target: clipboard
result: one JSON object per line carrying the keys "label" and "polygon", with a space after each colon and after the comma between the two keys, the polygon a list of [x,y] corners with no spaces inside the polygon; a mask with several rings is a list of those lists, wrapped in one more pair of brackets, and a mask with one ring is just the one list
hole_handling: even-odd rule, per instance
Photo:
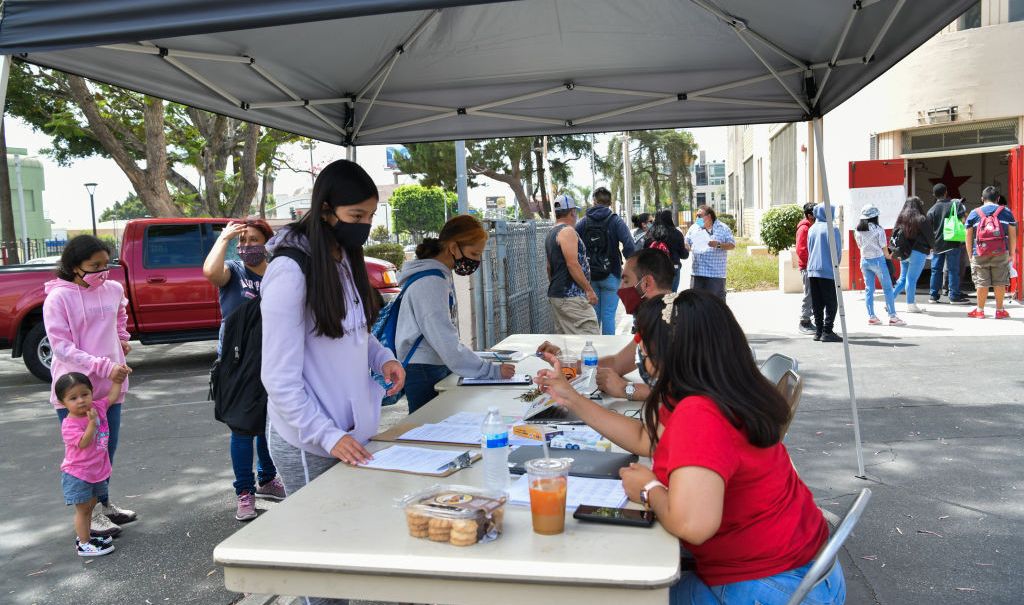
{"label": "clipboard", "polygon": [[[451,461],[447,464],[439,467],[437,471],[431,472],[412,470],[406,470],[394,468],[377,468],[369,466],[359,465],[355,468],[375,471],[392,472],[423,476],[438,477],[442,478],[447,477],[465,468],[469,468],[474,463],[483,458],[481,453],[468,450],[462,452],[447,450],[437,450],[438,453],[447,454]],[[374,453],[378,454],[392,448],[386,448]],[[397,445],[392,447],[402,447]]]}
{"label": "clipboard", "polygon": [[460,377],[458,381],[458,386],[508,386],[527,387],[532,384],[532,378],[526,373],[510,379],[468,379],[464,377]]}
{"label": "clipboard", "polygon": [[400,439],[401,436],[412,430],[424,425],[422,423],[406,423],[399,424],[371,438],[371,441],[408,444],[420,444],[446,446],[480,447],[479,441],[467,442],[437,441],[410,439]]}

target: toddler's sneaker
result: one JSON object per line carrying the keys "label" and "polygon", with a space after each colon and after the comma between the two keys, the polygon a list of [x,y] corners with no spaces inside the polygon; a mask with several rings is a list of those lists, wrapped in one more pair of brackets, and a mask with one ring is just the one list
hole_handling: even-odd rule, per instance
{"label": "toddler's sneaker", "polygon": [[78,555],[84,557],[91,557],[107,555],[115,550],[113,544],[106,544],[99,542],[97,538],[93,538],[89,542],[82,544],[76,537],[76,550]]}
{"label": "toddler's sneaker", "polygon": [[966,317],[973,318],[985,318],[985,312],[978,308],[975,309],[968,313]]}
{"label": "toddler's sneaker", "polygon": [[108,536],[113,537],[121,534],[121,528],[100,512],[100,507],[96,507],[93,512],[90,525],[90,534],[96,536]]}
{"label": "toddler's sneaker", "polygon": [[137,519],[137,515],[134,511],[122,508],[111,502],[99,504],[100,512],[108,518],[112,522],[118,524],[123,524],[131,522]]}
{"label": "toddler's sneaker", "polygon": [[239,521],[250,521],[256,518],[257,514],[255,506],[255,498],[252,492],[243,492],[237,496],[237,505],[235,518]]}
{"label": "toddler's sneaker", "polygon": [[1008,319],[1010,318],[1010,314],[1004,309],[998,309],[995,314],[995,319]]}
{"label": "toddler's sneaker", "polygon": [[256,496],[278,501],[283,500],[286,495],[285,487],[279,477],[276,477],[270,481],[258,486],[256,492]]}
{"label": "toddler's sneaker", "polygon": [[906,322],[897,316],[893,315],[895,316],[890,316],[889,321],[889,326],[903,326],[907,325]]}
{"label": "toddler's sneaker", "polygon": [[881,325],[882,321],[878,318],[873,316],[868,318],[868,324],[871,325]]}

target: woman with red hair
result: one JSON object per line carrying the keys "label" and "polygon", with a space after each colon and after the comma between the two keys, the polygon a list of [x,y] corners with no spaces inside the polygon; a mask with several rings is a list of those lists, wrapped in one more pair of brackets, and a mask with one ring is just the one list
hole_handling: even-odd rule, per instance
{"label": "woman with red hair", "polygon": [[[240,222],[231,222],[224,228],[204,262],[203,275],[218,288],[222,319],[218,351],[220,356],[224,322],[242,303],[260,296],[260,286],[268,265],[267,242],[273,235],[273,229],[263,219],[247,219]],[[285,490],[270,455],[265,433],[255,436],[242,434],[232,431],[230,450],[235,477],[234,485],[237,501],[235,518],[241,522],[256,519],[255,496],[278,500],[285,498]],[[240,260],[225,260],[231,241],[238,239],[237,253]],[[254,448],[257,459],[258,484],[252,470]]]}

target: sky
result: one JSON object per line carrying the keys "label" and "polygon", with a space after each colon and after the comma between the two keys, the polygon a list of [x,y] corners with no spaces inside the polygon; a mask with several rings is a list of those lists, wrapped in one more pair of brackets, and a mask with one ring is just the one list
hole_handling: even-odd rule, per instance
{"label": "sky", "polygon": [[[84,183],[96,182],[95,203],[97,219],[103,210],[126,198],[133,190],[127,178],[113,160],[100,157],[78,159],[68,166],[60,166],[50,158],[38,153],[50,145],[50,138],[16,118],[7,117],[5,122],[8,148],[27,148],[29,156],[38,155],[44,167],[46,189],[43,195],[44,207],[55,229],[83,229],[91,225],[89,198]],[[394,183],[394,173],[385,166],[386,146],[370,146],[358,149],[357,161],[367,170],[378,184]],[[724,160],[726,153],[725,127],[691,129],[700,149],[704,149],[708,160]],[[275,184],[275,193],[284,194],[311,187],[309,173],[295,173],[281,169]],[[480,187],[470,188],[470,205],[482,205],[484,196],[503,195],[511,199],[512,193],[508,187],[485,178],[479,178]],[[321,165],[346,156],[343,147],[319,142],[314,151],[313,164]],[[283,148],[292,166],[304,169],[310,166],[309,152],[295,145]],[[592,176],[588,159],[573,163],[573,182],[589,187]],[[613,134],[597,135],[597,147],[599,154],[607,148],[607,141]],[[411,178],[402,176],[399,183],[413,182]],[[190,178],[198,184],[198,176],[193,172]],[[597,186],[603,185],[603,178],[597,176]]]}

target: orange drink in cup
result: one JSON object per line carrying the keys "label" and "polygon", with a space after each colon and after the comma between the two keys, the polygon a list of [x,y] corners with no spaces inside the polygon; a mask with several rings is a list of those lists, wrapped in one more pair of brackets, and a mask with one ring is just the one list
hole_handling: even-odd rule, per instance
{"label": "orange drink in cup", "polygon": [[543,535],[554,535],[564,532],[568,472],[570,467],[570,459],[561,459],[539,458],[526,462],[526,468],[528,476],[530,501],[534,532]]}
{"label": "orange drink in cup", "polygon": [[571,381],[576,378],[579,374],[580,359],[577,356],[563,353],[558,358],[563,374],[567,380]]}

